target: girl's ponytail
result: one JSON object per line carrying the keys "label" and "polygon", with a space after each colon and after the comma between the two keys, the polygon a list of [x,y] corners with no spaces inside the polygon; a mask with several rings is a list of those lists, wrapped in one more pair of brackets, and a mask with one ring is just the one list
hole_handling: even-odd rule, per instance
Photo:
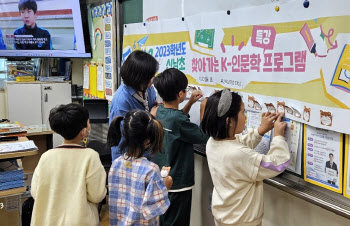
{"label": "girl's ponytail", "polygon": [[116,145],[118,145],[120,141],[122,136],[121,127],[121,122],[124,118],[120,116],[121,117],[118,117],[114,118],[109,127],[107,138],[107,143],[108,147],[118,146]]}
{"label": "girl's ponytail", "polygon": [[150,115],[151,118],[148,123],[146,131],[147,135],[147,139],[149,140],[148,146],[149,145],[146,149],[146,151],[150,151],[152,155],[157,153],[161,151],[163,147],[163,142],[164,132],[162,124],[153,117],[155,116]]}

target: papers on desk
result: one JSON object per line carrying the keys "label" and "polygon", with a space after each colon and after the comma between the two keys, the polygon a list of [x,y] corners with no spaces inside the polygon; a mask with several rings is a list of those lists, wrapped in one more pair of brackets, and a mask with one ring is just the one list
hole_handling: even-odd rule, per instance
{"label": "papers on desk", "polygon": [[0,136],[7,136],[5,137],[12,136],[25,136],[27,132],[27,130],[23,128],[23,126],[17,122],[13,122],[15,123],[0,123]]}
{"label": "papers on desk", "polygon": [[21,126],[20,124],[12,123],[0,123],[0,131],[10,131],[11,129],[20,128]]}
{"label": "papers on desk", "polygon": [[8,143],[0,144],[0,154],[6,153],[17,152],[33,150],[38,150],[37,146],[35,145],[33,141],[24,141],[22,142]]}

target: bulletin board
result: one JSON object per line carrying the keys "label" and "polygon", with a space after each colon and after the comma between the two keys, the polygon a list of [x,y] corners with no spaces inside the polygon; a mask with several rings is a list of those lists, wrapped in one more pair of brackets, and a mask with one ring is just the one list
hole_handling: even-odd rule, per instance
{"label": "bulletin board", "polygon": [[350,54],[350,29],[346,22],[350,20],[350,14],[347,10],[350,6],[350,2],[345,0],[338,0],[332,1],[320,0],[306,9],[297,1],[286,2],[283,6],[286,10],[275,11],[270,5],[263,5],[224,11],[206,13],[180,18],[133,24],[129,24],[124,28],[123,61],[134,50],[141,49],[153,55],[160,63],[160,71],[172,67],[178,68],[186,74],[190,84],[202,87],[207,87],[209,94],[211,89],[219,89],[228,88],[241,92],[248,110],[259,112],[270,111],[285,111],[287,117],[292,120],[316,127],[348,134],[350,133],[350,120],[344,120],[349,113],[350,101],[349,94],[350,88],[348,66],[347,61]]}
{"label": "bulletin board", "polygon": [[93,58],[83,63],[84,77],[83,85],[84,91],[84,98],[97,98],[111,100],[114,92],[115,92],[115,87],[114,87],[116,76],[112,76],[115,74],[115,54],[113,50],[116,44],[115,40],[113,9],[113,2],[107,2],[93,7],[90,5],[88,9],[89,11],[89,17],[90,35],[92,46],[92,52]]}

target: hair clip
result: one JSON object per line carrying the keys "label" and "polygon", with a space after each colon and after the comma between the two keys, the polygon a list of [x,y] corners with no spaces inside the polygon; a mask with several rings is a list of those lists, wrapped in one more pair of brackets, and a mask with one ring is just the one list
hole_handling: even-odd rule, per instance
{"label": "hair clip", "polygon": [[232,101],[232,95],[230,89],[224,89],[222,92],[221,96],[219,100],[218,107],[218,117],[221,117],[225,115],[229,109],[231,105]]}

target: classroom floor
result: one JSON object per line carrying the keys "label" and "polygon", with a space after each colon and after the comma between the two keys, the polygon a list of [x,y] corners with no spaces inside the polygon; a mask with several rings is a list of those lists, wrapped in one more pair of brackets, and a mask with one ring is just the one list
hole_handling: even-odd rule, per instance
{"label": "classroom floor", "polygon": [[100,226],[109,226],[109,208],[108,204],[104,204],[103,206],[102,204],[102,207],[100,215],[101,219],[100,224]]}

